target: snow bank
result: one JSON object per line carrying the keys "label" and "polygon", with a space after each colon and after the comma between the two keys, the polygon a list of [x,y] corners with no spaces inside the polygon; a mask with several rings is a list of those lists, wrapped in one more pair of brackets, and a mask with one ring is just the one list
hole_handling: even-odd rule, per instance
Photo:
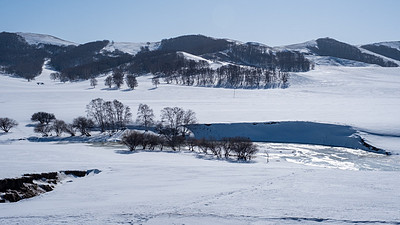
{"label": "snow bank", "polygon": [[386,153],[382,150],[374,150],[369,146],[363,142],[357,131],[353,127],[342,125],[297,121],[289,121],[287,122],[246,123],[216,124],[201,124],[191,125],[190,128],[196,138],[210,138],[221,139],[224,137],[233,137],[240,136],[249,138],[253,141],[260,142],[290,143],[311,144],[359,149],[381,153]]}

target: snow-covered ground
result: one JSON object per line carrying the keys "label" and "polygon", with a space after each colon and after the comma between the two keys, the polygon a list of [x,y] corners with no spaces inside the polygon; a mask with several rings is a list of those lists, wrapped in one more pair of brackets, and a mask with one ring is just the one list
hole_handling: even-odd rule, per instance
{"label": "snow-covered ground", "polygon": [[25,173],[36,173],[66,170],[100,169],[102,173],[60,184],[55,190],[31,199],[9,204],[0,204],[0,224],[268,224],[396,224],[400,223],[400,200],[399,187],[400,155],[388,156],[370,153],[360,150],[311,145],[268,143],[260,143],[260,152],[252,163],[235,163],[186,152],[147,152],[129,153],[125,147],[113,144],[105,145],[81,143],[73,144],[48,142],[40,143],[17,139],[35,136],[30,119],[33,113],[42,111],[54,113],[57,118],[70,122],[74,118],[85,114],[85,107],[92,99],[100,97],[106,100],[116,99],[131,107],[134,115],[140,102],[148,104],[158,117],[161,109],[168,106],[176,106],[194,110],[200,123],[224,123],[280,121],[308,121],[347,125],[355,127],[372,145],[400,153],[400,68],[362,67],[318,67],[314,71],[292,74],[290,80],[291,86],[286,89],[235,89],[191,87],[161,84],[157,89],[151,85],[151,76],[140,76],[138,89],[130,90],[124,85],[120,90],[105,88],[104,77],[99,78],[99,85],[92,89],[88,81],[62,84],[49,79],[50,70],[45,68],[43,74],[31,82],[7,76],[0,76],[0,117],[9,117],[18,121],[20,125],[6,134],[0,133],[0,178],[15,177]]}
{"label": "snow-covered ground", "polygon": [[58,185],[55,190],[31,199],[27,199],[16,203],[0,204],[0,224],[206,224],[321,224],[320,222],[331,224],[398,224],[400,220],[399,207],[400,196],[398,188],[400,184],[398,159],[354,150],[307,145],[267,144],[260,146],[261,152],[253,163],[237,163],[211,159],[192,153],[160,152],[148,152],[130,153],[122,146],[98,146],[83,144],[62,144],[30,143],[24,141],[1,146],[0,177],[12,177],[27,172],[55,171],[65,169],[101,169],[101,173]]}

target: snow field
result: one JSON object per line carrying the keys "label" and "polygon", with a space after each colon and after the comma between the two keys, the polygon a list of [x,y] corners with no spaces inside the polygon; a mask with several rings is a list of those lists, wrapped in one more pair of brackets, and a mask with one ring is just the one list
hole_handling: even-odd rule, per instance
{"label": "snow field", "polygon": [[43,111],[54,113],[57,118],[70,122],[76,117],[85,115],[85,107],[92,99],[100,97],[106,100],[116,99],[131,107],[134,116],[140,103],[148,104],[154,111],[158,119],[161,108],[176,106],[194,110],[200,123],[261,122],[272,121],[310,121],[349,125],[357,128],[370,143],[378,147],[394,151],[399,150],[400,142],[400,84],[400,68],[317,67],[313,72],[291,74],[291,88],[285,89],[253,90],[192,87],[161,84],[157,89],[151,85],[151,76],[139,76],[139,88],[130,91],[125,85],[119,90],[104,88],[104,77],[98,78],[99,84],[95,89],[91,88],[88,81],[62,84],[49,79],[50,70],[45,69],[42,75],[32,82],[6,76],[0,76],[0,116],[14,118],[20,125],[6,134],[0,134],[0,178],[15,177],[25,173],[36,173],[66,170],[100,169],[102,173],[60,184],[54,191],[12,204],[0,204],[0,224],[216,224],[348,224],[400,224],[399,199],[399,155],[387,156],[373,154],[357,150],[319,146],[269,143],[260,145],[260,153],[252,163],[235,163],[186,152],[144,152],[130,153],[125,147],[112,144],[103,146],[86,144],[38,143],[17,139],[35,136],[30,118],[33,113]]}
{"label": "snow field", "polygon": [[[98,146],[83,144],[67,144],[33,143],[21,141],[3,147],[0,162],[0,177],[9,177],[18,176],[26,171],[33,172],[55,171],[62,169],[101,169],[101,173],[58,185],[54,191],[33,198],[10,204],[0,204],[0,224],[119,224],[172,224],[177,223],[200,224],[312,224],[321,219],[332,224],[347,224],[343,221],[363,221],[367,224],[380,224],[367,221],[378,221],[389,223],[400,220],[398,212],[398,187],[400,183],[398,176],[399,168],[389,171],[382,171],[378,168],[367,171],[351,170],[347,168],[311,166],[288,162],[284,158],[296,157],[300,154],[308,155],[307,151],[321,154],[326,146],[269,144],[261,145],[260,155],[251,163],[237,163],[214,159],[188,152],[141,152],[131,153],[124,147],[116,145]],[[342,158],[357,155],[383,162],[387,159],[359,152],[347,152],[342,149]],[[268,164],[265,152],[269,153]],[[354,164],[362,162],[353,160]]]}

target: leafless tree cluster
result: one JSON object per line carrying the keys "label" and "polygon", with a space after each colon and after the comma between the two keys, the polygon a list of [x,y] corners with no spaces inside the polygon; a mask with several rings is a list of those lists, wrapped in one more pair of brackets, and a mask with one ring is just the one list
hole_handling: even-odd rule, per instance
{"label": "leafless tree cluster", "polygon": [[105,78],[105,86],[109,87],[110,89],[114,84],[117,89],[120,89],[124,82],[124,76],[125,78],[125,82],[128,87],[132,89],[133,89],[138,86],[136,75],[130,74],[125,75],[125,73],[123,69],[119,67],[113,70],[112,74]]}
{"label": "leafless tree cluster", "polygon": [[183,67],[176,71],[172,71],[172,73],[164,75],[164,81],[169,84],[170,83],[191,86],[226,87],[231,88],[284,88],[288,86],[289,73],[274,69],[270,69],[230,65],[223,66],[215,70],[209,68],[207,64],[206,66],[198,62],[194,63],[189,63],[194,60],[189,60],[185,67]]}
{"label": "leafless tree cluster", "polygon": [[167,139],[166,136],[159,134],[154,134],[145,132],[133,131],[127,131],[122,138],[122,143],[128,147],[132,151],[137,150],[139,146],[143,149],[154,150],[156,147],[161,150],[166,146],[176,151],[177,144],[187,146],[189,150],[205,154],[211,154],[221,159],[222,158],[229,159],[234,156],[239,161],[247,161],[252,159],[258,150],[257,146],[248,138],[242,137],[224,138],[220,141],[213,139],[204,139],[185,138],[181,136],[176,136],[176,138],[180,138],[182,139],[174,143]]}
{"label": "leafless tree cluster", "polygon": [[144,132],[134,131],[130,131],[129,129],[124,135],[121,140],[123,144],[127,146],[131,151],[136,151],[137,147],[141,146],[143,150],[146,149],[150,150],[154,150],[156,147],[162,150],[166,143],[165,139],[161,136],[156,134]]}
{"label": "leafless tree cluster", "polygon": [[205,138],[199,140],[195,139],[191,139],[187,140],[187,145],[191,151],[195,151],[196,148],[200,152],[207,154],[211,154],[219,158],[224,158],[228,159],[232,156],[236,157],[238,161],[239,160],[244,161],[250,160],[256,154],[258,150],[256,145],[248,138],[244,137],[235,137],[231,138],[223,138],[220,140],[216,140],[212,138],[210,139],[203,139]]}
{"label": "leafless tree cluster", "polygon": [[132,115],[130,111],[130,107],[126,106],[122,103],[117,100],[109,101],[105,101],[100,98],[96,98],[98,99],[94,99],[86,106],[87,116],[95,121],[100,128],[102,133],[106,131],[114,132],[123,129],[127,123],[131,121]]}
{"label": "leafless tree cluster", "polygon": [[75,136],[75,128],[72,124],[68,124],[62,120],[60,120],[56,119],[55,115],[51,113],[43,112],[37,112],[37,113],[32,114],[31,121],[35,122],[39,122],[35,125],[34,130],[34,132],[42,134],[42,136],[46,137],[50,135],[52,135],[53,130],[56,136],[61,136],[63,132],[64,133],[67,133],[71,135],[71,136]]}
{"label": "leafless tree cluster", "polygon": [[57,136],[61,136],[64,132],[71,136],[75,136],[77,131],[80,131],[81,135],[90,136],[90,129],[94,127],[94,122],[90,119],[83,117],[78,117],[74,119],[72,123],[66,123],[65,121],[57,119],[54,114],[45,112],[37,112],[32,115],[31,120],[34,122],[38,122],[34,128],[34,132],[42,134],[43,137],[51,136],[54,134]]}
{"label": "leafless tree cluster", "polygon": [[4,131],[6,133],[8,133],[10,129],[18,125],[18,123],[13,119],[11,119],[6,117],[4,118],[0,118],[0,129]]}

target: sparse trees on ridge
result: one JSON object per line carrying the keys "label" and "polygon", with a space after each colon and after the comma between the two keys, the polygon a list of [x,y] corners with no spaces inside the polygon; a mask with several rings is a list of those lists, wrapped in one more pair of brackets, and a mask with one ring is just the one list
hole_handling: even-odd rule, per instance
{"label": "sparse trees on ridge", "polygon": [[8,133],[10,129],[18,125],[18,123],[13,119],[11,119],[6,117],[4,118],[0,118],[0,129],[4,131],[6,133]]}

